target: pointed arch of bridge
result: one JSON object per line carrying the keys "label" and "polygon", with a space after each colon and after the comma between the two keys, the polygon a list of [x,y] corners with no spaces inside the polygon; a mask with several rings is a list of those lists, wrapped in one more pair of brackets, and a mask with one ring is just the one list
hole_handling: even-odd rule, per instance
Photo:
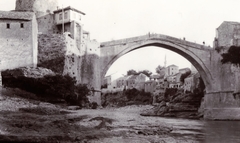
{"label": "pointed arch of bridge", "polygon": [[206,87],[206,90],[211,89],[211,86],[212,76],[210,72],[206,66],[205,65],[201,58],[189,49],[188,48],[190,47],[186,47],[170,42],[153,40],[149,40],[149,41],[127,47],[125,48],[114,56],[105,66],[102,72],[102,77],[103,79],[105,75],[108,70],[115,61],[124,55],[132,51],[142,48],[150,46],[154,46],[167,49],[177,53],[187,59],[198,71],[203,80],[204,83]]}

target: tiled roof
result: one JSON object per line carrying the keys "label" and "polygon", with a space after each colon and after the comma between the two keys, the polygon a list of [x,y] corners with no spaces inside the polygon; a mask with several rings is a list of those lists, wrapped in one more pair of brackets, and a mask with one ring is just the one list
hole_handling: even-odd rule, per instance
{"label": "tiled roof", "polygon": [[174,77],[176,75],[168,75],[167,78]]}
{"label": "tiled roof", "polygon": [[151,75],[150,78],[156,78],[154,79],[160,78],[160,75]]}
{"label": "tiled roof", "polygon": [[239,22],[229,21],[224,21],[223,23],[236,24],[240,24]]}
{"label": "tiled roof", "polygon": [[169,84],[177,84],[177,82],[175,81],[170,81]]}
{"label": "tiled roof", "polygon": [[199,73],[192,73],[185,78],[188,78],[193,77],[195,75]]}
{"label": "tiled roof", "polygon": [[173,64],[166,67],[173,67],[171,66],[177,67],[179,67]]}
{"label": "tiled roof", "polygon": [[153,79],[160,79],[164,78],[164,75],[151,75],[150,78]]}
{"label": "tiled roof", "polygon": [[190,70],[190,68],[183,68],[179,69],[179,71],[184,70]]}
{"label": "tiled roof", "polygon": [[32,20],[34,15],[36,15],[32,12],[26,12],[12,11],[0,11],[0,19],[11,19],[26,20]]}
{"label": "tiled roof", "polygon": [[156,83],[156,81],[152,80],[147,80],[149,81],[145,81],[145,83]]}
{"label": "tiled roof", "polygon": [[[81,14],[85,15],[86,14],[72,7],[68,6],[69,7],[63,8],[64,11],[68,10],[72,10]],[[62,9],[59,9],[52,12],[56,13],[62,12]]]}
{"label": "tiled roof", "polygon": [[120,77],[115,80],[126,80],[126,77]]}
{"label": "tiled roof", "polygon": [[221,27],[223,25],[227,24],[236,25],[240,25],[240,23],[239,22],[229,21],[223,21],[217,29]]}
{"label": "tiled roof", "polygon": [[177,73],[172,76],[176,76],[183,73]]}
{"label": "tiled roof", "polygon": [[130,75],[130,77],[129,75],[127,79],[135,80],[137,76],[138,75]]}
{"label": "tiled roof", "polygon": [[83,30],[84,35],[85,34],[89,34],[89,31],[87,31]]}

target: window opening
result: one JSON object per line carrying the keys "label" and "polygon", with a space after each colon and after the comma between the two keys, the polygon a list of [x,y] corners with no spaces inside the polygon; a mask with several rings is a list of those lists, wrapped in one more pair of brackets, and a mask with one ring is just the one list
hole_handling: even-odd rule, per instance
{"label": "window opening", "polygon": [[59,16],[59,20],[62,20],[62,13],[60,13]]}
{"label": "window opening", "polygon": [[10,25],[11,24],[7,23],[6,28],[9,29],[10,29]]}
{"label": "window opening", "polygon": [[67,10],[64,14],[64,19],[67,19]]}
{"label": "window opening", "polygon": [[76,16],[76,13],[73,13],[73,17],[75,20]]}
{"label": "window opening", "polygon": [[21,28],[24,28],[24,24],[22,22],[20,25]]}

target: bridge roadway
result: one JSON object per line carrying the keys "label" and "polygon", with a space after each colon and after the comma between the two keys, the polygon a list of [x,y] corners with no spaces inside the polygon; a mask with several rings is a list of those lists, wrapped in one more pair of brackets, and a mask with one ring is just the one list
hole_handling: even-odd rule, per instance
{"label": "bridge roadway", "polygon": [[155,40],[163,40],[161,41],[171,42],[177,44],[184,45],[188,47],[201,49],[204,50],[211,50],[212,48],[213,47],[203,45],[196,43],[188,41],[183,39],[177,38],[171,36],[160,34],[149,34],[141,36],[140,36],[128,38],[116,40],[109,41],[105,42],[101,42],[100,47],[101,48],[112,46],[121,45],[125,45],[130,43],[134,43],[142,41]]}

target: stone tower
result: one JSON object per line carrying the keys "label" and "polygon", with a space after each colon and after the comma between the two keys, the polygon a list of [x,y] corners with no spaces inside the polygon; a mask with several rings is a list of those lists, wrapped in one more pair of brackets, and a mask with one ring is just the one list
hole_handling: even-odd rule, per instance
{"label": "stone tower", "polygon": [[35,12],[36,16],[39,17],[40,17],[49,13],[53,13],[54,10],[57,10],[58,4],[58,0],[16,0],[16,5],[15,10],[18,11],[31,11]]}

